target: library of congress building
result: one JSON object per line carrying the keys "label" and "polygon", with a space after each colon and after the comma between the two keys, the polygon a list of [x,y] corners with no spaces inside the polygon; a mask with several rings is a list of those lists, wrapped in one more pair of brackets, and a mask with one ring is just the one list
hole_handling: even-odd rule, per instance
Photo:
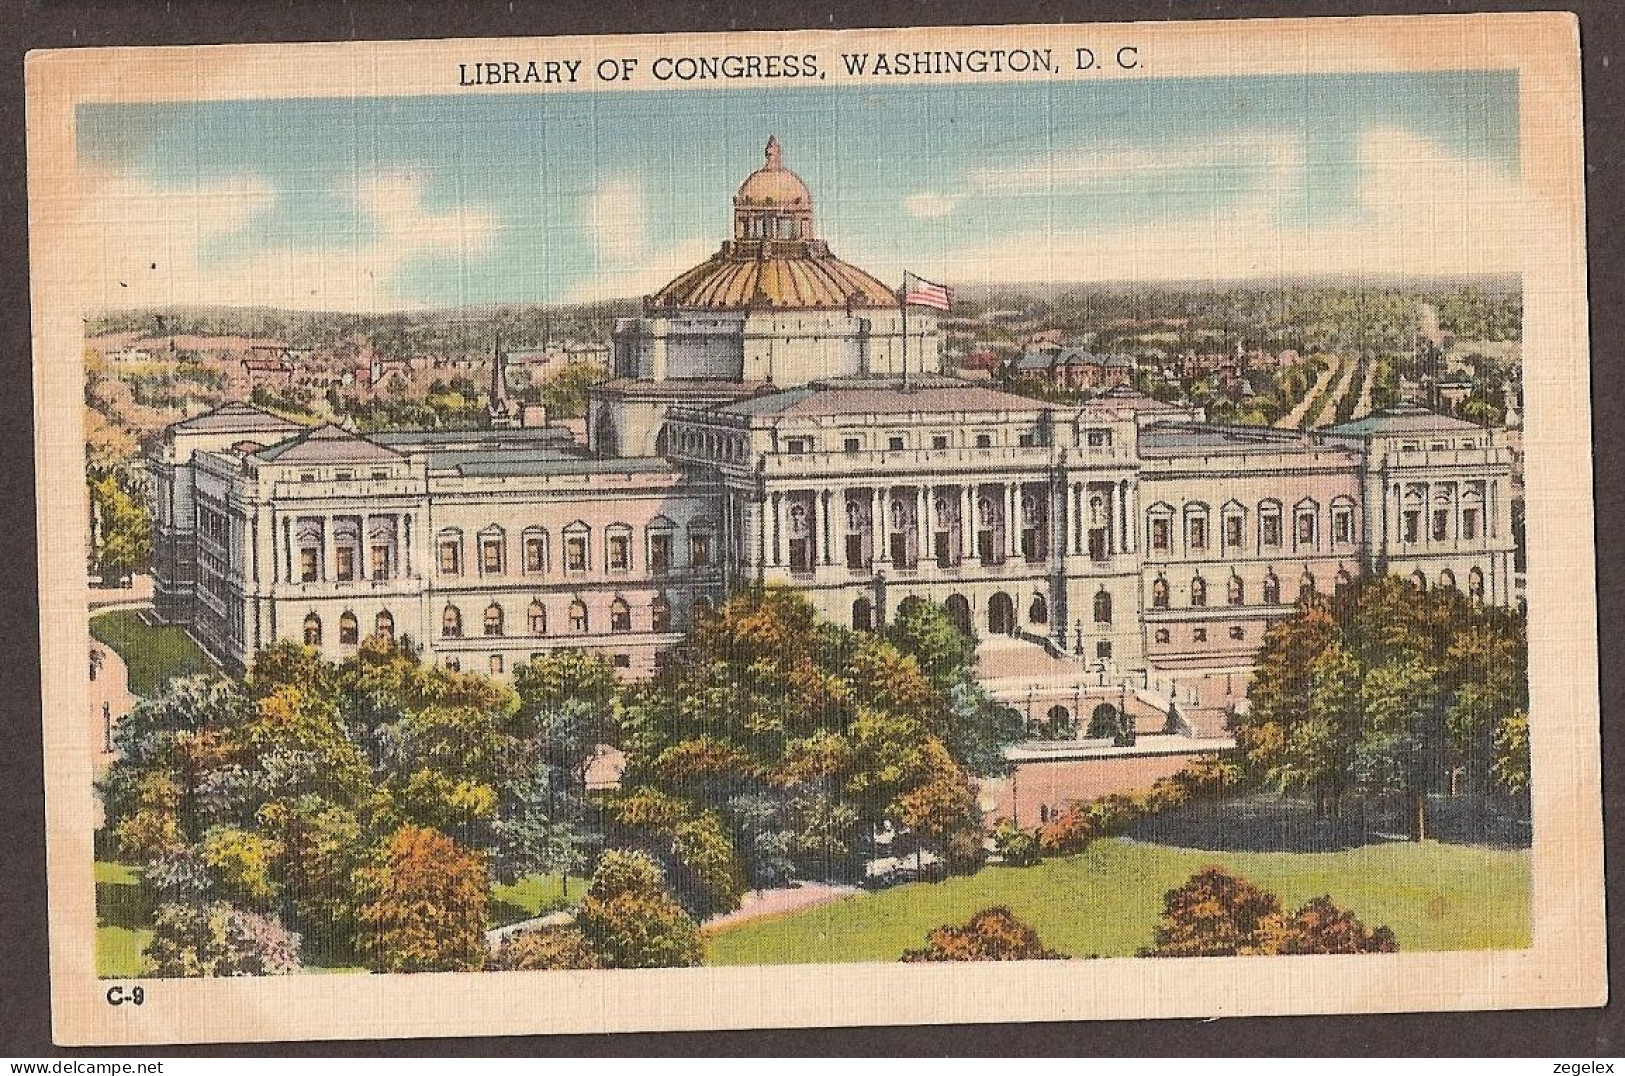
{"label": "library of congress building", "polygon": [[733,232],[710,259],[679,276],[615,327],[611,378],[591,390],[585,441],[508,400],[501,354],[494,358],[488,429],[356,435],[335,426],[304,427],[237,402],[175,424],[156,450],[156,610],[239,670],[273,640],[298,640],[340,659],[375,631],[411,639],[435,664],[500,675],[554,647],[603,651],[626,676],[648,675],[696,616],[743,582],[781,583],[799,589],[826,619],[866,630],[887,623],[909,598],[935,600],[990,647],[1033,651],[1027,670],[1071,670],[1036,687],[1007,676],[1003,694],[1037,718],[1072,717],[1082,739],[1092,709],[1132,710],[1141,732],[1220,738],[1224,722],[1193,682],[1246,670],[1269,622],[1288,614],[1305,590],[1332,589],[1364,573],[1400,573],[1422,587],[1457,587],[1488,603],[1512,603],[1511,452],[1497,432],[1416,408],[1395,409],[1313,432],[1208,424],[1201,413],[1118,388],[1075,406],[1044,403],[942,375],[936,310],[900,306],[898,292],[836,256],[818,235],[811,195],[773,143],[733,198]]}

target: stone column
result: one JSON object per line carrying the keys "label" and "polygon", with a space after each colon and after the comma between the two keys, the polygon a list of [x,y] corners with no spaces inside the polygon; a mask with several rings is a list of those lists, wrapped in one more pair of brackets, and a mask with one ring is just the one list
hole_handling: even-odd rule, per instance
{"label": "stone column", "polygon": [[883,486],[876,486],[873,495],[875,505],[871,523],[872,560],[876,563],[889,563],[889,543],[887,539],[888,513],[888,489]]}
{"label": "stone column", "polygon": [[1020,483],[1007,483],[1005,488],[1006,496],[1005,552],[1007,559],[1018,559],[1020,555],[1020,534],[1022,522],[1020,514]]}
{"label": "stone column", "polygon": [[914,558],[916,563],[921,559],[934,558],[930,538],[934,528],[930,513],[931,507],[928,487],[923,483],[915,487],[914,502],[916,507],[914,532],[915,536]]}
{"label": "stone column", "polygon": [[832,545],[833,527],[831,519],[831,505],[834,498],[834,491],[825,488],[821,493],[822,550],[822,563],[826,566],[832,565]]}
{"label": "stone column", "polygon": [[770,494],[771,499],[772,521],[771,563],[775,566],[780,566],[782,562],[782,493],[775,491]]}
{"label": "stone column", "polygon": [[959,525],[959,560],[961,564],[967,556],[975,557],[975,536],[977,524],[976,511],[976,488],[974,483],[967,483],[961,489],[961,502]]}
{"label": "stone column", "polygon": [[[412,553],[413,532],[412,521],[414,517],[411,513],[403,513],[398,518],[398,525],[400,529],[397,534],[397,539],[400,549],[403,577],[411,578],[413,572]],[[544,558],[549,551],[544,549]]]}

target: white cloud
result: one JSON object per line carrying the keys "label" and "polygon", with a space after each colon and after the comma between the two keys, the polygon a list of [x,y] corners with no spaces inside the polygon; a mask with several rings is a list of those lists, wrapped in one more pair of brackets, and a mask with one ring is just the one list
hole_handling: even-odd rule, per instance
{"label": "white cloud", "polygon": [[579,303],[618,298],[636,297],[654,293],[680,273],[707,259],[716,251],[717,243],[706,239],[688,239],[674,244],[662,250],[616,265],[602,265],[566,291],[559,301],[567,303]]}
{"label": "white cloud", "polygon": [[399,272],[414,260],[435,255],[467,257],[487,247],[497,232],[494,216],[475,208],[430,209],[423,204],[421,178],[401,172],[368,178],[354,189],[355,227],[319,246],[270,241],[245,254],[204,256],[205,247],[253,229],[257,217],[275,206],[276,192],[254,176],[187,188],[166,190],[129,175],[102,175],[92,186],[83,225],[86,251],[96,251],[87,267],[97,305],[115,307],[181,304],[264,305],[295,309],[362,311],[395,309],[419,305],[393,288]]}
{"label": "white cloud", "polygon": [[[950,278],[962,281],[1067,281],[1229,279],[1336,274],[1415,276],[1516,272],[1521,268],[1525,203],[1518,179],[1490,163],[1468,158],[1404,129],[1374,129],[1365,134],[1358,147],[1359,180],[1350,204],[1325,224],[1289,219],[1288,207],[1301,200],[1309,176],[1297,152],[1276,153],[1262,183],[1200,215],[1164,223],[1001,235],[946,251],[941,259]],[[1110,165],[1119,175],[1126,156]]]}
{"label": "white cloud", "polygon": [[644,197],[641,184],[633,177],[608,177],[582,201],[581,225],[588,234],[600,262],[614,265],[632,262],[644,252],[645,241]]}
{"label": "white cloud", "polygon": [[912,216],[919,219],[929,219],[947,216],[957,205],[960,199],[934,191],[925,191],[906,197],[903,204],[906,211]]}

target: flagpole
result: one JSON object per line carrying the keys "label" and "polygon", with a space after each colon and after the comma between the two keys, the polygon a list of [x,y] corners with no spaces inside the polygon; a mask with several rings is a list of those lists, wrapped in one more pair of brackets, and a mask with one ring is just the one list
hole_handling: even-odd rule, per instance
{"label": "flagpole", "polygon": [[907,354],[908,350],[908,324],[907,317],[908,295],[908,273],[905,269],[900,297],[901,322],[902,330],[902,390],[907,392],[908,386]]}

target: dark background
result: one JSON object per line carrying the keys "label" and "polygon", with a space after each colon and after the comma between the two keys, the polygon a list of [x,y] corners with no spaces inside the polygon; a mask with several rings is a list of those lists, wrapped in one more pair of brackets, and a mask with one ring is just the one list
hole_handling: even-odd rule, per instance
{"label": "dark background", "polygon": [[1625,1055],[1625,1026],[1618,1001],[1606,1009],[1353,1017],[1137,1021],[824,1030],[299,1043],[132,1050],[61,1051],[50,1044],[35,534],[27,258],[23,57],[29,49],[57,47],[868,27],[1544,10],[1579,12],[1583,54],[1592,373],[1605,805],[1608,824],[1611,981],[1623,983],[1619,907],[1625,900],[1618,714],[1622,676],[1613,645],[1624,627],[1616,595],[1621,574],[1625,400],[1612,368],[1621,349],[1620,276],[1625,266],[1619,215],[1625,195],[1620,173],[1624,5],[1617,0],[1586,2],[1291,2],[1287,0],[1071,0],[922,0],[835,5],[826,0],[722,3],[441,0],[142,2],[138,0],[0,0],[0,459],[0,873],[0,1056],[327,1056],[388,1054],[441,1056],[908,1055],[1045,1054],[1287,1056],[1509,1055],[1578,1059]]}

